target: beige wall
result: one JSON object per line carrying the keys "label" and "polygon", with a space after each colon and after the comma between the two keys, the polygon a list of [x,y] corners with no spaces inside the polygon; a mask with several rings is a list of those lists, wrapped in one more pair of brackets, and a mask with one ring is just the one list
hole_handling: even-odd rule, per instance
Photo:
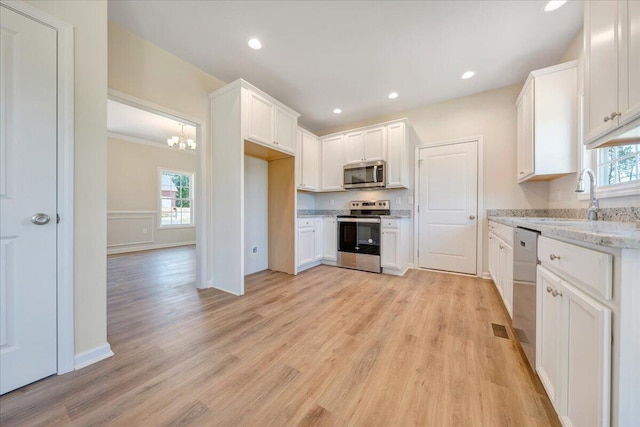
{"label": "beige wall", "polygon": [[109,252],[148,248],[195,242],[195,228],[160,229],[158,225],[159,195],[159,185],[158,180],[159,168],[195,173],[197,159],[195,155],[173,151],[163,148],[109,138],[107,149],[107,242]]}
{"label": "beige wall", "polygon": [[75,353],[80,353],[102,345],[106,342],[106,196],[103,190],[106,186],[106,116],[107,86],[107,1],[28,1],[31,5],[74,26],[74,59],[75,85],[74,148],[75,152],[74,171],[75,186],[74,195],[75,237],[74,246]]}

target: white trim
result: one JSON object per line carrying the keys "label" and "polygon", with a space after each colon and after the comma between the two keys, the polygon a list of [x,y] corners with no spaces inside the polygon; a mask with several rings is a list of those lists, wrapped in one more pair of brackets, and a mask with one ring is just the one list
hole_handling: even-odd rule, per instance
{"label": "white trim", "polygon": [[57,43],[58,55],[57,126],[58,130],[57,139],[58,158],[57,163],[58,174],[57,179],[57,208],[60,222],[57,226],[57,372],[60,375],[74,370],[75,363],[74,310],[74,146],[74,32],[73,26],[30,5],[19,1],[4,0],[0,2],[5,6],[55,29],[58,36]]}
{"label": "white trim", "polygon": [[159,212],[155,211],[107,211],[107,215],[146,215],[153,214],[155,215]]}
{"label": "white trim", "polygon": [[161,149],[173,151],[178,153],[182,153],[192,155],[196,155],[196,150],[189,150],[181,151],[175,150],[168,146],[168,144],[153,141],[128,135],[122,134],[116,132],[108,131],[107,133],[108,141],[113,139],[121,141],[135,143]]}
{"label": "white trim", "polygon": [[112,245],[108,247],[107,251],[107,255],[124,253],[144,251],[177,247],[186,246],[196,245],[196,241],[184,241],[186,242],[181,242],[158,244],[150,244],[131,246],[129,245],[134,245],[134,243],[128,244],[116,245]]}
{"label": "white trim", "polygon": [[493,281],[493,279],[490,274],[489,272],[483,272],[481,276],[481,278],[485,280],[489,280]]}
{"label": "white trim", "polygon": [[405,274],[409,269],[409,267],[408,266],[403,269],[383,268],[382,273],[383,274],[398,276],[404,276]]}
{"label": "white trim", "polygon": [[78,370],[93,364],[110,357],[114,355],[114,353],[111,349],[109,343],[105,343],[91,349],[75,355],[75,370]]}
{"label": "white trim", "polygon": [[[477,202],[476,225],[477,229],[476,236],[476,273],[470,276],[483,277],[484,241],[484,222],[485,218],[484,203],[484,154],[483,135],[474,136],[431,143],[420,144],[415,147],[414,162],[414,206],[413,210],[414,240],[414,262],[418,269],[424,269],[419,266],[418,250],[419,246],[419,216],[418,207],[420,203],[419,176],[419,151],[423,149],[470,142],[477,142]],[[459,273],[468,276],[468,274]]]}
{"label": "white trim", "polygon": [[194,212],[197,231],[196,236],[196,287],[201,288],[213,287],[207,257],[211,250],[212,238],[208,233],[207,221],[210,215],[208,192],[209,185],[207,171],[207,158],[210,140],[207,136],[206,120],[182,113],[110,88],[108,92],[109,99],[172,119],[177,120],[196,127],[196,138],[197,148],[195,153],[198,158],[195,174],[195,186],[196,190],[195,197],[200,202],[195,204]]}

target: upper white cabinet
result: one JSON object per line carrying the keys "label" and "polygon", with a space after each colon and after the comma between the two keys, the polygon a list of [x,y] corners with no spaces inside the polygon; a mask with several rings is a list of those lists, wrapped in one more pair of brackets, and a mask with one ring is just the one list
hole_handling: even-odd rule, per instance
{"label": "upper white cabinet", "polygon": [[246,92],[244,96],[246,104],[246,108],[244,108],[246,120],[243,121],[246,125],[245,132],[246,139],[290,154],[295,154],[296,146],[296,140],[297,118],[299,115],[280,103],[267,95],[262,93],[258,89],[248,86],[243,88]]}
{"label": "upper white cabinet", "polygon": [[410,171],[409,170],[409,149],[408,145],[409,141],[407,121],[402,121],[387,124],[387,153],[386,157],[387,163],[386,165],[387,169],[386,175],[387,183],[387,188],[408,188]]}
{"label": "upper white cabinet", "polygon": [[585,71],[584,78],[584,143],[595,148],[638,124],[635,120],[640,118],[640,2],[623,0],[606,0],[584,2]]}
{"label": "upper white cabinet", "polygon": [[298,172],[298,188],[303,190],[314,191],[319,190],[319,176],[320,154],[320,142],[318,137],[303,129],[298,129],[298,146],[297,150]]}
{"label": "upper white cabinet", "polygon": [[343,191],[343,186],[344,147],[344,135],[335,135],[321,139],[321,191]]}
{"label": "upper white cabinet", "polygon": [[517,108],[517,182],[531,180],[548,180],[563,175],[576,172],[577,119],[578,115],[577,86],[577,60],[532,72],[526,82],[516,102]]}
{"label": "upper white cabinet", "polygon": [[347,133],[344,141],[345,163],[355,163],[367,161],[385,160],[386,127],[382,126],[380,127],[370,128]]}
{"label": "upper white cabinet", "polygon": [[343,133],[327,135],[321,139],[321,166],[320,191],[343,191],[343,168],[345,164],[381,160],[386,160],[386,188],[408,188],[410,179],[409,158],[409,128],[406,119],[404,119],[356,129]]}

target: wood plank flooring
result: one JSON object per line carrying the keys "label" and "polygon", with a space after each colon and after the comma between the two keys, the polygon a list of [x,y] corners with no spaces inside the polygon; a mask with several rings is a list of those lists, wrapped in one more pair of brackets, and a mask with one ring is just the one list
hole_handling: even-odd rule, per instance
{"label": "wood plank flooring", "polygon": [[[266,271],[246,277],[246,295],[238,298],[215,290],[194,289],[194,247],[186,247],[108,257],[108,337],[116,356],[78,371],[44,380],[0,397],[0,426],[70,425],[265,426],[499,426],[560,425],[549,401],[515,345],[505,312],[491,282],[467,277],[414,270],[399,278],[324,266],[320,266],[294,276]],[[492,324],[507,325],[508,339],[494,335]]]}

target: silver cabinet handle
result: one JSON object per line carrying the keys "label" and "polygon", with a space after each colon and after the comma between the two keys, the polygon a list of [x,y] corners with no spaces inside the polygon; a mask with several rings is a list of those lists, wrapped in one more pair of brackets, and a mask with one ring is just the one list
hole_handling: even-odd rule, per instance
{"label": "silver cabinet handle", "polygon": [[44,225],[50,222],[50,218],[47,214],[43,213],[35,213],[31,218],[31,222],[36,225]]}
{"label": "silver cabinet handle", "polygon": [[551,255],[549,256],[551,261],[553,261],[557,259],[560,259],[561,257],[557,255],[553,254],[549,254]]}
{"label": "silver cabinet handle", "polygon": [[553,289],[551,293],[552,296],[554,297],[558,296],[562,297],[563,295],[562,293],[554,289]]}
{"label": "silver cabinet handle", "polygon": [[607,122],[612,119],[608,116],[605,116],[603,119],[604,122]]}
{"label": "silver cabinet handle", "polygon": [[551,286],[547,286],[546,291],[549,293],[551,293],[553,290]]}
{"label": "silver cabinet handle", "polygon": [[473,220],[477,218],[473,215],[470,215],[469,218],[471,220]]}

